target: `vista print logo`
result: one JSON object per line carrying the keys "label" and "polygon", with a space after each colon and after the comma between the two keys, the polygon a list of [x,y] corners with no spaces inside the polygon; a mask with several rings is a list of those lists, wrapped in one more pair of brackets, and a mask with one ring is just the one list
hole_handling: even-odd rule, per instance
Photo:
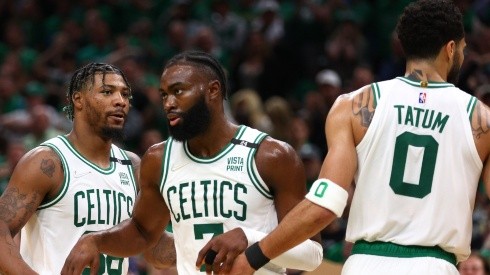
{"label": "vista print logo", "polygon": [[123,172],[119,172],[120,180],[122,185],[129,185],[129,178],[127,174]]}

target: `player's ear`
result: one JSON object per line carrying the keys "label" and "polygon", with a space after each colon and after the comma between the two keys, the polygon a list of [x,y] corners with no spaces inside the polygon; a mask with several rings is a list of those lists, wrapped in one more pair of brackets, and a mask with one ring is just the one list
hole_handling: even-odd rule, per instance
{"label": "player's ear", "polygon": [[452,61],[456,52],[456,44],[454,40],[450,40],[444,47],[444,49],[448,58],[449,61]]}
{"label": "player's ear", "polygon": [[80,109],[82,108],[82,104],[81,102],[82,96],[80,91],[76,91],[72,94],[71,99],[73,102],[74,107]]}
{"label": "player's ear", "polygon": [[222,96],[222,92],[221,90],[222,88],[220,82],[217,80],[213,80],[208,83],[208,91],[210,100],[213,100],[219,98],[220,100]]}

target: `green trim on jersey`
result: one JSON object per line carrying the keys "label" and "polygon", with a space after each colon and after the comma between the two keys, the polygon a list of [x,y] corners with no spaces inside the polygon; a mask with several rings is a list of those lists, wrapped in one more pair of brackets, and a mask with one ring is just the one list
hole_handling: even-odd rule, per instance
{"label": "green trim on jersey", "polygon": [[369,242],[362,240],[358,240],[360,241],[356,241],[352,249],[352,254],[363,254],[381,256],[403,258],[429,257],[438,258],[446,261],[454,265],[456,265],[457,262],[455,254],[445,251],[441,247],[437,246],[433,246],[431,247],[427,246],[407,245],[401,245],[393,243],[377,241],[373,242]]}
{"label": "green trim on jersey", "polygon": [[[111,161],[109,167],[105,169],[100,167],[84,157],[83,157],[65,136],[59,135],[61,136],[58,136],[73,154],[89,166],[95,170],[101,173],[106,175],[111,174],[115,171],[115,163]],[[111,145],[111,157],[114,157],[114,153]]]}
{"label": "green trim on jersey", "polygon": [[373,92],[374,100],[374,108],[378,107],[377,106],[377,104],[380,98],[380,92],[378,82],[377,84],[376,82],[371,84]]}
{"label": "green trim on jersey", "polygon": [[[184,143],[184,151],[187,156],[194,162],[208,164],[216,161],[223,157],[234,148],[235,144],[231,143],[232,142],[228,143],[228,145],[221,149],[221,150],[216,156],[208,158],[200,158],[192,155],[188,147],[188,144],[186,140]],[[239,140],[245,131],[246,127],[242,125],[241,125],[234,137]]]}
{"label": "green trim on jersey", "polygon": [[478,100],[473,96],[472,95],[467,106],[467,112],[469,115],[469,120],[471,124],[473,112],[475,107]]}
{"label": "green trim on jersey", "polygon": [[[127,165],[128,171],[131,177],[132,181],[133,188],[135,192],[135,194],[137,194],[136,181],[134,176],[133,167],[132,165]],[[124,157],[127,161],[128,160],[130,159],[126,153],[124,149],[119,148],[120,152]]]}
{"label": "green trim on jersey", "polygon": [[[440,88],[455,87],[453,84],[445,82],[440,82],[428,81],[428,86],[423,88]],[[409,79],[405,77],[396,77],[396,79],[400,80],[412,86],[419,87],[421,87],[421,85],[419,81],[414,81]]]}
{"label": "green trim on jersey", "polygon": [[[253,184],[256,188],[265,198],[269,199],[273,199],[273,197],[269,190],[267,192],[267,187],[262,184],[259,179],[260,178],[255,172],[253,168],[254,159],[256,159],[254,157],[257,151],[257,148],[251,148],[248,154],[247,161],[247,171],[250,179]],[[256,138],[253,143],[260,144],[267,136],[268,135],[264,133],[260,133]]]}
{"label": "green trim on jersey", "polygon": [[163,157],[161,170],[162,170],[160,178],[160,193],[163,193],[163,190],[166,180],[170,163],[170,154],[173,141],[173,138],[169,137],[167,140],[165,144],[165,153]]}
{"label": "green trim on jersey", "polygon": [[51,200],[39,205],[38,210],[40,210],[51,206],[55,204],[63,198],[66,193],[67,192],[70,180],[70,176],[69,167],[67,162],[60,150],[53,144],[49,143],[44,143],[40,145],[42,146],[46,146],[52,149],[59,156],[63,166],[64,170],[64,178],[61,189],[55,197]]}

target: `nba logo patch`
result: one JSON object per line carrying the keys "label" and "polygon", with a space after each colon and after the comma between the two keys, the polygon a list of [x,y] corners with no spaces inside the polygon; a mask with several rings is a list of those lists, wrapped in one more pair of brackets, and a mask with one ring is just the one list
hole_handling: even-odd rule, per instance
{"label": "nba logo patch", "polygon": [[426,94],[425,92],[421,92],[420,94],[419,92],[419,103],[425,103],[426,101]]}

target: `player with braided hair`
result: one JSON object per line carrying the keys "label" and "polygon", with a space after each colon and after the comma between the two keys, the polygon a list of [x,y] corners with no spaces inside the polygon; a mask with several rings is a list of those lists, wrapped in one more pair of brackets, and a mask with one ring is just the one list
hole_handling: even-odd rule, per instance
{"label": "player with braided hair", "polygon": [[[123,127],[130,107],[131,89],[123,73],[113,65],[101,63],[91,63],[79,69],[73,74],[67,93],[69,103],[66,109],[68,117],[73,121],[73,128],[70,133],[47,140],[26,154],[19,162],[4,193],[0,198],[0,274],[60,274],[65,259],[78,239],[84,234],[109,228],[130,217],[136,197],[137,187],[135,179],[138,172],[140,159],[135,154],[121,149],[112,143],[113,139],[122,137]],[[127,274],[129,260],[102,254],[97,255],[103,263],[98,270],[99,274]],[[22,229],[20,252],[11,238]]]}
{"label": "player with braided hair", "polygon": [[[118,68],[110,64],[102,63],[91,63],[77,70],[71,78],[67,92],[68,105],[64,107],[64,111],[66,112],[67,116],[70,120],[73,120],[73,102],[71,99],[74,93],[83,89],[90,88],[90,85],[94,84],[95,75],[101,73],[101,80],[104,84],[106,73],[114,73],[120,75],[128,88],[130,93],[131,91],[130,85],[124,73]],[[131,99],[131,94],[128,98]]]}
{"label": "player with braided hair", "polygon": [[[226,261],[229,265],[239,253],[271,231],[286,214],[306,193],[304,169],[298,156],[291,146],[267,136],[267,134],[243,125],[236,125],[227,119],[223,107],[227,92],[226,75],[218,62],[207,53],[190,51],[179,54],[168,61],[161,76],[160,89],[171,137],[164,142],[152,146],[143,156],[140,177],[140,189],[132,218],[107,231],[84,235],[73,249],[66,261],[62,274],[78,274],[87,265],[97,267],[100,262],[97,256],[100,252],[122,257],[145,251],[145,257],[149,262],[158,267],[174,264],[172,254],[176,256],[178,274],[198,274],[227,271],[220,268]],[[281,255],[259,270],[256,274],[284,274],[286,267],[304,270],[314,270],[322,262],[322,248],[318,242],[307,240],[292,250]],[[171,219],[173,238],[161,233]]]}

